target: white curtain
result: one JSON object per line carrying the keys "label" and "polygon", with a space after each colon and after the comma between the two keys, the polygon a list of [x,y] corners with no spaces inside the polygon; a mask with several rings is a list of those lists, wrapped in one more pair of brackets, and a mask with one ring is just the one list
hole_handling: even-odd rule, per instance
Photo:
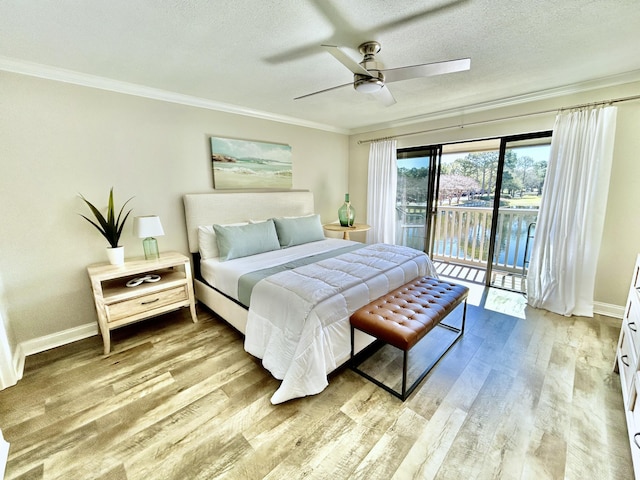
{"label": "white curtain", "polygon": [[593,298],[597,261],[601,243],[613,152],[617,107],[599,107],[561,113],[556,118],[553,132],[550,156],[537,223],[527,279],[528,305],[564,315],[593,316]]}
{"label": "white curtain", "polygon": [[368,233],[368,242],[394,244],[395,240],[397,173],[397,163],[396,140],[385,140],[371,143],[369,156],[368,173],[367,216],[367,222],[371,227]]}

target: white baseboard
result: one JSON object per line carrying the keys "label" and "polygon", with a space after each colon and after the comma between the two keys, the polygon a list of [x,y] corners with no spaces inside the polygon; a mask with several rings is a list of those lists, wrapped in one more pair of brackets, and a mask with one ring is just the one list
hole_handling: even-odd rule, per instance
{"label": "white baseboard", "polygon": [[93,336],[98,335],[98,328],[96,322],[86,324],[59,332],[19,343],[19,347],[22,351],[23,356],[35,354],[57,347]]}
{"label": "white baseboard", "polygon": [[610,304],[599,302],[594,302],[594,313],[600,314],[606,316],[622,319],[624,316],[624,306]]}
{"label": "white baseboard", "polygon": [[15,372],[15,380],[18,381],[23,378],[26,356],[38,353],[70,343],[76,341],[98,335],[97,323],[90,323],[52,334],[22,342],[16,347],[13,357],[13,368]]}

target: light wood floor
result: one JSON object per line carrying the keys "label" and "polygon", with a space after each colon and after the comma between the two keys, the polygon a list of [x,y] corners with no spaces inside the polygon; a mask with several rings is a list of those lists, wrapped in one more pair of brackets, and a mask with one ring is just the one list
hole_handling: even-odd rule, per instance
{"label": "light wood floor", "polygon": [[268,401],[278,384],[243,350],[241,336],[201,307],[198,324],[191,324],[187,310],[115,331],[111,355],[101,356],[102,344],[97,336],[27,358],[24,378],[15,386],[0,392],[0,426],[11,446],[6,478],[130,479],[433,479],[632,479],[632,469],[618,375],[611,373],[620,322],[612,318],[566,318],[524,307],[523,296],[493,289],[476,291],[471,294],[466,333],[411,397],[404,403],[347,369],[331,375],[329,388],[318,395],[274,406]]}

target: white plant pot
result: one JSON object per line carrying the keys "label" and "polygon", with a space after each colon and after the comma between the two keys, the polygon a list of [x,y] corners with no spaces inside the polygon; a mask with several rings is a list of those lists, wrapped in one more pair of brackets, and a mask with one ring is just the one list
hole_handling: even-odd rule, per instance
{"label": "white plant pot", "polygon": [[106,248],[108,257],[110,264],[115,265],[120,265],[124,264],[124,246],[118,247],[110,247]]}

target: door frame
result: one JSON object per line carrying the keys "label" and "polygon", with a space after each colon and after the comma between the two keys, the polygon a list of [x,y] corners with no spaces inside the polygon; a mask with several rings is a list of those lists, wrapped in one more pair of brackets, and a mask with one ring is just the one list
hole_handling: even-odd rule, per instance
{"label": "door frame", "polygon": [[404,148],[397,149],[397,153],[407,154],[410,159],[412,153],[418,153],[417,157],[422,157],[429,158],[427,182],[424,234],[424,244],[423,251],[431,257],[433,252],[434,243],[435,239],[432,230],[434,227],[434,219],[438,212],[437,205],[437,194],[439,187],[439,181],[441,166],[442,145],[425,146]]}
{"label": "door frame", "polygon": [[425,214],[425,239],[424,243],[426,252],[430,258],[433,257],[433,250],[435,243],[434,232],[435,224],[434,220],[437,216],[438,212],[438,198],[440,183],[442,144],[431,148],[430,163],[427,190],[427,206]]}
{"label": "door frame", "polygon": [[[492,220],[486,271],[485,272],[485,286],[492,286],[491,282],[496,250],[495,245],[497,237],[498,221],[503,176],[506,153],[508,143],[539,138],[551,137],[553,131],[540,131],[536,132],[500,137],[500,144],[498,162],[496,173],[495,191],[494,196]],[[496,289],[501,287],[494,286]]]}

